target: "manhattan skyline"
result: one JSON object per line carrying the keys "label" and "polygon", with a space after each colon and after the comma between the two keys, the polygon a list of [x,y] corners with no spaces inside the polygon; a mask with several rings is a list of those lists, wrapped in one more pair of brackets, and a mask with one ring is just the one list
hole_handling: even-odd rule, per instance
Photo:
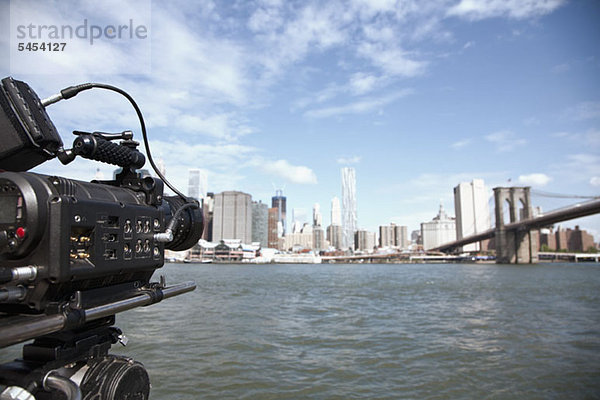
{"label": "manhattan skyline", "polygon": [[[125,88],[138,102],[147,120],[153,157],[163,158],[169,179],[180,189],[186,189],[188,168],[206,171],[209,191],[240,190],[266,202],[272,195],[272,186],[284,187],[289,207],[310,209],[315,202],[321,205],[324,216],[333,196],[341,197],[340,167],[355,167],[358,227],[376,232],[377,226],[394,222],[416,230],[420,222],[432,220],[442,200],[447,211],[452,209],[454,185],[477,178],[485,179],[486,187],[528,185],[539,191],[591,196],[600,194],[600,51],[597,46],[600,5],[593,1],[470,2],[441,0],[421,5],[410,1],[392,2],[296,2],[263,1],[254,3],[202,2],[197,4],[153,2],[149,32],[153,54],[149,71],[137,74],[90,74],[89,63],[111,63],[123,56],[122,51],[110,46],[84,62],[72,54],[63,74],[23,74],[11,69],[7,56],[0,61],[0,73],[26,81],[44,98],[67,86],[88,81],[106,82]],[[134,113],[124,101],[107,93],[91,92],[47,108],[68,148],[72,140],[71,130],[133,131],[141,139]],[[84,2],[41,3],[24,1],[20,6],[32,8],[33,23],[79,22],[90,14]],[[67,168],[54,161],[41,165],[34,171],[91,180],[97,167],[110,177],[112,167],[79,159]],[[2,6],[0,51],[7,55],[11,45],[10,9],[7,1]],[[117,9],[99,8],[93,18],[106,24],[121,14],[136,15],[133,1]],[[577,202],[573,199],[532,198],[534,205],[549,210]],[[561,224],[567,226],[579,225],[600,237],[600,216]]]}

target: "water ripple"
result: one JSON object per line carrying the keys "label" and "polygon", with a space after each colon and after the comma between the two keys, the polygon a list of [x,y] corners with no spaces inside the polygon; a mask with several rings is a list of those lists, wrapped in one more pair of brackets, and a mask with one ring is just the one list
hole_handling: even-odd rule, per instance
{"label": "water ripple", "polygon": [[413,399],[600,398],[600,268],[590,265],[503,266],[489,265],[385,265],[265,265],[167,265],[162,271],[171,283],[193,279],[198,283],[198,290],[150,307],[133,310],[117,316],[117,323],[131,339],[129,347],[112,349],[145,363],[152,381],[151,399]]}

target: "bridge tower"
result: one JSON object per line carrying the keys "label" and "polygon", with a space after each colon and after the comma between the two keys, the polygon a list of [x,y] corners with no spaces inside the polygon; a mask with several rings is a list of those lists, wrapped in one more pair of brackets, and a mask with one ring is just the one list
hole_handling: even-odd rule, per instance
{"label": "bridge tower", "polygon": [[[498,187],[494,189],[496,223],[495,232],[496,263],[538,263],[538,250],[539,240],[537,231],[524,228],[521,230],[505,230],[505,224],[517,222],[520,220],[528,219],[533,217],[533,212],[531,202],[530,187]],[[505,207],[507,207],[510,221],[504,221],[504,213]]]}

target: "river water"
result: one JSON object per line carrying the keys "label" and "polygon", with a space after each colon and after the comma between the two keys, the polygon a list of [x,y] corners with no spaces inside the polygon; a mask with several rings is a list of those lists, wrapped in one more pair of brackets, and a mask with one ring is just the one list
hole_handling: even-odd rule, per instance
{"label": "river water", "polygon": [[220,265],[172,264],[161,269],[169,284],[194,279],[199,287],[195,291],[149,307],[133,310],[117,316],[117,324],[130,338],[127,348],[113,346],[113,352],[131,356],[145,364],[152,380],[151,399],[418,399],[495,399],[600,398],[600,266],[596,264],[553,264],[529,266],[440,264],[266,265]]}

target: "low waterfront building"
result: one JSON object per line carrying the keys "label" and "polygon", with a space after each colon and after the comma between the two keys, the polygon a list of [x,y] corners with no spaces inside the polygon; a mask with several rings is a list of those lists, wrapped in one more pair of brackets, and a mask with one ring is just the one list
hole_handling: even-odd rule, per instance
{"label": "low waterfront building", "polygon": [[283,250],[289,251],[295,249],[305,249],[312,250],[314,245],[314,239],[313,228],[309,224],[305,223],[302,228],[298,228],[299,232],[295,232],[289,233],[283,238]]}
{"label": "low waterfront building", "polygon": [[579,226],[575,226],[575,229],[568,228],[564,229],[559,226],[555,232],[551,229],[545,229],[540,232],[540,251],[556,251],[585,252],[596,247],[595,245],[593,236],[584,230],[581,230]]}

